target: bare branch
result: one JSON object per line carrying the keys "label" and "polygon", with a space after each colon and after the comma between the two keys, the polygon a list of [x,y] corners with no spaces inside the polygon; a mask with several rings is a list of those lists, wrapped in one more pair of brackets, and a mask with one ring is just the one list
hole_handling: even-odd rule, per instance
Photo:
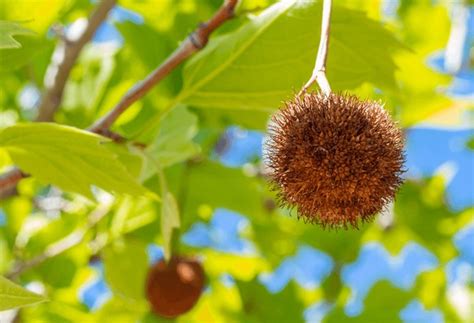
{"label": "bare branch", "polygon": [[[123,139],[109,129],[114,122],[135,102],[141,98],[153,88],[159,82],[194,53],[205,47],[212,32],[234,16],[234,10],[237,4],[238,0],[226,0],[222,6],[217,10],[213,17],[205,23],[199,25],[197,29],[158,67],[153,71],[144,79],[131,88],[127,93],[111,111],[88,128],[89,131],[108,137],[114,140],[118,139],[122,141]],[[14,187],[19,180],[27,175],[20,172],[21,176],[15,175],[10,172],[0,177],[0,199],[7,197],[2,192],[7,191]],[[10,180],[11,176],[15,180]],[[104,0],[104,2],[109,1],[113,0]],[[61,90],[61,94],[64,87],[64,85]],[[51,96],[57,98],[59,96]],[[38,117],[38,121],[42,120]]]}
{"label": "bare branch", "polygon": [[82,49],[92,38],[98,28],[107,16],[109,12],[115,4],[117,0],[102,0],[88,20],[86,28],[78,39],[74,41],[68,40],[67,36],[63,33],[61,29],[56,26],[55,30],[59,35],[60,40],[55,48],[51,62],[46,72],[45,83],[46,88],[39,106],[39,112],[36,121],[52,121],[55,113],[61,102],[64,89],[70,73]]}
{"label": "bare branch", "polygon": [[107,205],[101,205],[94,210],[88,217],[88,222],[85,226],[74,231],[62,239],[50,245],[40,254],[26,261],[22,261],[15,264],[14,268],[10,272],[6,274],[6,278],[14,279],[24,272],[40,264],[49,259],[59,255],[71,249],[84,241],[86,234],[93,228],[107,215],[111,208],[111,204]]}
{"label": "bare branch", "polygon": [[109,129],[112,124],[117,120],[119,116],[131,106],[135,102],[144,96],[153,87],[158,83],[179,65],[196,52],[205,47],[209,39],[210,34],[222,24],[233,17],[237,0],[227,0],[214,15],[211,19],[199,26],[168,58],[142,81],[133,86],[129,91],[112,110],[90,127],[89,130],[100,134]]}
{"label": "bare branch", "polygon": [[317,82],[322,92],[328,95],[331,91],[329,83],[326,76],[326,63],[329,44],[330,26],[330,20],[331,12],[332,0],[323,0],[323,5],[321,31],[320,41],[317,55],[314,68],[311,77],[303,87],[299,93],[299,95],[305,93],[310,86],[316,82]]}
{"label": "bare branch", "polygon": [[0,199],[2,199],[16,194],[16,183],[21,179],[25,176],[24,175],[19,169],[15,168],[10,171],[0,176]]}

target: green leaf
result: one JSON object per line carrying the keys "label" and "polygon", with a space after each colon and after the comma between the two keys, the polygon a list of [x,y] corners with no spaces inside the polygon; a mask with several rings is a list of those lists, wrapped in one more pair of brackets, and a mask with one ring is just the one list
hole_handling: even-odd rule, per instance
{"label": "green leaf", "polygon": [[[259,214],[254,211],[251,213],[252,227],[256,234],[252,237],[259,250],[265,250],[265,257],[273,266],[277,266],[290,254],[296,253],[298,245],[303,244],[309,245],[331,256],[337,264],[355,261],[359,252],[362,237],[368,228],[370,228],[370,224],[366,224],[360,227],[359,230],[335,231],[329,231],[314,225],[309,225],[298,219],[294,211],[276,209],[273,213],[268,210],[264,211]],[[336,292],[337,284],[337,279],[331,283],[331,294]],[[341,240],[341,234],[345,236]]]}
{"label": "green leaf", "polygon": [[196,110],[199,115],[202,124],[208,125],[210,127],[219,129],[237,125],[247,129],[266,130],[267,125],[271,112],[267,111],[252,110],[232,109],[207,108]]}
{"label": "green leaf", "polygon": [[[117,200],[113,217],[109,226],[111,239],[115,239],[126,234],[129,234],[135,236],[143,241],[153,242],[159,227],[157,219],[159,213],[158,206],[155,201],[148,198],[133,198],[129,196],[123,196]],[[139,230],[141,227],[145,232]],[[148,227],[144,229],[143,227]]]}
{"label": "green leaf", "polygon": [[[33,57],[48,47],[51,43],[45,39],[39,39],[36,37],[30,37],[36,35],[34,32],[24,28],[18,22],[2,21],[0,19],[0,72],[4,72],[14,70],[31,61]],[[13,35],[19,36],[14,40]]]}
{"label": "green leaf", "polygon": [[[94,45],[84,47],[76,64],[75,73],[72,73],[65,88],[61,106],[61,111],[67,114],[68,119],[72,125],[83,128],[90,124],[104,103],[102,99],[107,92],[107,88],[116,67],[115,57],[117,50],[113,49],[106,51],[98,51]],[[109,109],[112,107],[108,106],[105,108]],[[78,117],[80,114],[82,118]]]}
{"label": "green leaf", "polygon": [[153,156],[146,152],[145,155],[150,164],[154,165],[155,172],[158,176],[159,180],[162,198],[161,217],[161,227],[163,242],[164,256],[167,261],[170,260],[172,252],[173,234],[174,229],[179,229],[180,225],[180,219],[178,205],[173,195],[169,190],[165,173],[164,175],[163,169],[157,160]]}
{"label": "green leaf", "polygon": [[145,24],[161,32],[166,32],[175,36],[175,39],[183,39],[199,22],[209,18],[222,2],[218,1],[187,0],[182,2],[178,1],[167,1],[145,0],[138,1],[134,0],[123,0],[120,5],[141,15],[145,19]]}
{"label": "green leaf", "polygon": [[255,279],[249,282],[236,281],[242,300],[242,310],[239,312],[237,321],[242,322],[304,322],[303,316],[304,304],[298,298],[294,284],[290,283],[284,290],[276,294],[271,294],[264,286]]}
{"label": "green leaf", "polygon": [[178,105],[165,116],[161,122],[159,132],[147,149],[147,153],[155,160],[159,163],[160,167],[165,168],[179,162],[183,161],[199,152],[199,146],[192,141],[198,130],[197,123],[197,117],[192,113],[188,111],[186,107],[182,105]]}
{"label": "green leaf", "polygon": [[107,191],[137,195],[145,194],[146,190],[129,174],[113,152],[109,150],[102,144],[109,139],[91,133],[67,126],[45,123],[31,123],[29,124],[18,124],[0,131],[0,147],[6,149],[15,163],[25,172],[31,174],[41,182],[54,184],[65,190],[79,193],[92,198],[90,186],[95,185]]}
{"label": "green leaf", "polygon": [[[451,98],[447,97],[445,92],[438,89],[447,87],[452,81],[452,76],[437,71],[426,64],[427,56],[446,46],[449,38],[452,24],[447,7],[423,1],[402,1],[398,9],[400,30],[400,38],[409,46],[412,51],[398,55],[396,62],[401,67],[397,77],[401,86],[400,96],[393,102],[387,102],[387,106],[397,107],[397,117],[403,127],[412,126],[436,113],[446,110],[446,114],[451,117],[458,108],[458,104],[453,103]],[[436,24],[427,24],[426,21],[436,21]]]}
{"label": "green leaf", "polygon": [[173,231],[180,228],[181,222],[179,216],[178,204],[172,193],[169,191],[168,184],[166,180],[166,176],[161,165],[156,158],[146,151],[144,152],[145,160],[154,167],[154,174],[158,175],[158,178],[162,197],[161,202],[161,233],[163,240],[164,257],[167,261],[171,259],[171,256],[173,244]]}
{"label": "green leaf", "polygon": [[144,289],[148,265],[148,258],[146,252],[146,245],[138,240],[127,239],[118,241],[103,250],[102,255],[104,266],[105,279],[110,286],[114,293],[118,296],[135,300],[142,300],[145,294]]}
{"label": "green leaf", "polygon": [[[440,174],[430,179],[418,182],[412,181],[406,181],[398,193],[394,208],[396,220],[396,225],[393,232],[384,232],[380,234],[379,241],[385,244],[391,240],[395,240],[400,248],[410,240],[415,241],[437,255],[442,262],[449,260],[456,255],[452,242],[452,236],[456,231],[460,229],[461,224],[456,220],[457,214],[450,209],[444,202],[446,185],[445,180]],[[430,214],[430,221],[424,221],[423,215]],[[403,234],[397,230],[397,226],[407,231]]]}
{"label": "green leaf", "polygon": [[46,50],[52,46],[52,42],[34,37],[19,36],[18,38],[21,40],[21,48],[12,48],[0,49],[0,72],[6,72],[14,70],[32,61],[32,59],[42,52]]}
{"label": "green leaf", "polygon": [[[183,74],[184,80],[183,90],[177,98],[182,102],[202,107],[235,108],[254,110],[267,110],[277,108],[282,100],[286,99],[296,92],[310,76],[313,67],[319,40],[321,12],[321,2],[299,0],[278,2],[234,32],[213,39],[206,48],[191,59],[185,67]],[[394,50],[402,48],[401,44],[377,22],[368,18],[361,12],[335,7],[333,11],[328,59],[328,77],[333,89],[338,90],[351,89],[368,81],[381,88],[395,88],[394,74],[396,67],[392,57]]]}
{"label": "green leaf", "polygon": [[20,48],[21,44],[16,40],[14,39],[13,35],[35,35],[34,32],[21,26],[19,23],[10,21],[0,21],[0,49],[15,48]]}
{"label": "green leaf", "polygon": [[186,186],[180,189],[187,191],[186,202],[183,207],[184,218],[186,222],[191,221],[198,211],[201,206],[208,206],[212,208],[226,208],[240,213],[253,218],[264,210],[264,204],[262,198],[263,183],[259,182],[256,178],[245,175],[241,169],[226,167],[214,162],[206,161],[195,165],[190,166]]}
{"label": "green leaf", "polygon": [[469,140],[466,143],[466,147],[471,150],[474,150],[474,136],[471,136]]}
{"label": "green leaf", "polygon": [[324,323],[335,322],[333,323],[342,322],[360,323],[371,322],[385,322],[389,323],[396,322],[401,322],[399,315],[400,311],[405,307],[414,296],[412,292],[402,290],[395,287],[386,281],[380,281],[371,290],[364,303],[364,308],[362,313],[357,316],[347,316],[344,311],[344,306],[336,306],[327,316],[323,321]]}
{"label": "green leaf", "polygon": [[129,173],[133,176],[137,178],[139,177],[143,167],[144,161],[142,156],[135,151],[135,147],[128,147],[124,145],[111,142],[106,145],[107,149],[111,151],[116,154],[121,164],[123,164]]}
{"label": "green leaf", "polygon": [[35,304],[46,301],[46,298],[40,295],[31,292],[17,285],[12,282],[1,276],[0,277],[0,311],[21,307]]}
{"label": "green leaf", "polygon": [[128,300],[118,297],[113,297],[99,308],[95,314],[95,318],[94,322],[144,322],[140,318],[144,316],[149,310],[149,306],[145,300],[142,302],[131,302]]}
{"label": "green leaf", "polygon": [[[61,288],[65,288],[70,287],[72,283],[74,278],[77,271],[77,265],[72,257],[67,255],[62,255],[48,259],[37,267],[35,270],[40,275],[43,282],[57,289]],[[57,268],[61,268],[61,270],[57,270]]]}
{"label": "green leaf", "polygon": [[0,20],[17,21],[21,21],[28,22],[28,28],[39,34],[46,33],[54,22],[62,21],[63,16],[60,15],[65,13],[77,2],[60,0],[37,1],[25,0],[17,0],[13,1],[9,0],[0,0]]}

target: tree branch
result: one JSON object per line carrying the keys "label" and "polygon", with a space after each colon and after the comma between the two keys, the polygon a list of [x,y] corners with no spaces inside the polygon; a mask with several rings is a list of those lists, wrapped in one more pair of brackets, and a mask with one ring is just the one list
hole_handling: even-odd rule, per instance
{"label": "tree branch", "polygon": [[[237,4],[238,0],[227,0],[206,23],[200,24],[194,32],[159,66],[144,79],[131,88],[112,110],[88,128],[89,131],[114,139],[115,134],[109,130],[111,125],[135,102],[141,98],[173,70],[193,54],[205,47],[212,32],[234,16],[234,10]],[[22,178],[26,176],[18,170],[14,170],[0,177],[0,199],[7,197],[4,192],[10,191],[13,186]],[[115,2],[115,0],[104,0],[104,2],[109,1]],[[38,117],[38,121],[42,120]],[[61,91],[62,94],[63,85]]]}
{"label": "tree branch", "polygon": [[15,168],[10,171],[0,176],[0,198],[2,199],[16,194],[16,183],[25,176],[19,169]]}
{"label": "tree branch", "polygon": [[40,264],[49,259],[59,255],[71,249],[84,241],[84,239],[88,232],[92,229],[107,215],[111,208],[111,204],[107,205],[101,205],[94,210],[88,217],[88,222],[84,227],[74,231],[62,239],[50,245],[40,254],[28,260],[16,263],[11,271],[6,274],[6,277],[10,279],[14,279],[24,272]]}
{"label": "tree branch", "polygon": [[73,41],[69,40],[65,34],[62,35],[54,51],[50,65],[48,67],[45,78],[45,91],[38,109],[39,111],[36,121],[52,121],[55,113],[61,102],[65,86],[70,73],[82,49],[92,38],[98,28],[107,16],[110,10],[114,7],[116,0],[102,0],[88,20],[87,25],[85,29],[78,39]]}
{"label": "tree branch", "polygon": [[323,4],[321,30],[320,42],[314,68],[312,74],[310,78],[300,91],[298,95],[305,93],[310,86],[316,82],[317,82],[322,92],[327,95],[330,94],[331,90],[329,83],[326,76],[326,63],[329,44],[330,26],[330,20],[331,12],[332,0],[324,0]]}
{"label": "tree branch", "polygon": [[153,71],[143,80],[130,89],[117,105],[103,117],[95,123],[89,129],[90,131],[101,134],[109,129],[122,113],[128,109],[132,104],[144,96],[152,88],[184,61],[196,52],[205,47],[208,42],[210,34],[222,24],[233,17],[237,0],[227,0],[214,15],[212,18],[205,23],[200,24],[198,28],[159,66]]}

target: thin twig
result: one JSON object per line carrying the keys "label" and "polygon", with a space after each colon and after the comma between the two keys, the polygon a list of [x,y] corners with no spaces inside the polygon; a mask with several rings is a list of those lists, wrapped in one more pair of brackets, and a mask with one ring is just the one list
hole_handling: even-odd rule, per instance
{"label": "thin twig", "polygon": [[68,39],[66,34],[60,33],[60,39],[54,51],[51,62],[47,70],[45,80],[45,92],[39,105],[36,121],[52,121],[55,113],[61,102],[65,86],[70,73],[82,49],[92,38],[98,28],[107,16],[110,10],[114,7],[116,0],[102,0],[88,20],[86,28],[77,40],[72,41]]}
{"label": "thin twig", "polygon": [[331,89],[328,81],[326,75],[326,63],[329,44],[330,26],[330,20],[331,12],[332,0],[324,0],[323,4],[321,30],[320,42],[314,68],[312,74],[310,78],[300,91],[298,95],[305,93],[310,86],[317,82],[322,92],[327,95],[331,93]]}
{"label": "thin twig", "polygon": [[69,250],[83,242],[88,232],[93,228],[107,215],[111,208],[112,204],[101,205],[88,215],[88,222],[85,226],[74,231],[62,239],[50,245],[40,254],[28,260],[24,261],[18,262],[10,272],[6,274],[6,278],[14,279],[24,272],[40,264],[49,259],[59,255]]}
{"label": "thin twig", "polygon": [[128,109],[132,104],[144,96],[153,87],[171,72],[179,65],[193,54],[206,46],[209,39],[210,34],[221,25],[228,20],[233,17],[237,0],[227,0],[214,15],[210,20],[205,23],[200,24],[198,28],[159,66],[153,71],[143,80],[130,89],[127,93],[112,110],[90,127],[89,130],[100,134],[109,129],[122,113]]}
{"label": "thin twig", "polygon": [[[237,4],[238,0],[227,0],[217,11],[211,19],[205,23],[199,25],[197,29],[158,67],[153,71],[142,81],[133,86],[112,110],[88,128],[89,131],[114,139],[113,134],[109,129],[114,122],[135,102],[141,98],[166,76],[193,54],[205,47],[212,32],[228,20],[234,16],[234,10]],[[0,178],[0,199],[7,197],[2,192],[8,190],[18,182],[24,175],[13,182],[1,180],[10,176],[10,172]]]}
{"label": "thin twig", "polygon": [[25,176],[18,168],[15,168],[10,171],[0,176],[0,198],[5,198],[16,194],[16,183]]}

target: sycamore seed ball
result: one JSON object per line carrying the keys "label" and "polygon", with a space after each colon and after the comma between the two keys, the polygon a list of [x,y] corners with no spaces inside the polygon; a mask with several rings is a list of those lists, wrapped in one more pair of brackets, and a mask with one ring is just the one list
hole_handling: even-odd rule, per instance
{"label": "sycamore seed ball", "polygon": [[171,259],[168,264],[163,259],[150,268],[146,283],[146,295],[152,310],[156,314],[168,318],[174,318],[190,310],[196,303],[200,296],[204,286],[204,272],[200,263],[193,259],[176,256]]}
{"label": "sycamore seed ball", "polygon": [[402,182],[404,155],[403,150],[404,142],[403,133],[379,102],[361,100],[354,96],[346,94],[333,94],[309,93],[285,103],[284,107],[273,116],[270,123],[266,145],[265,159],[270,172],[270,179],[277,192],[280,204],[287,207],[296,209],[298,216],[309,222],[332,228],[346,228],[350,225],[357,228],[360,223],[372,220],[394,197]]}

